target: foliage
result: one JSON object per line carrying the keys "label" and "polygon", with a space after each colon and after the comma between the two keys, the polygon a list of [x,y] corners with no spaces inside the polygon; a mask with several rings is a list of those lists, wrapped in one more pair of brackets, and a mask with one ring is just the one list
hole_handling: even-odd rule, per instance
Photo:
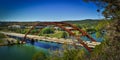
{"label": "foliage", "polygon": [[52,28],[43,28],[40,33],[39,35],[48,34],[54,33],[54,29]]}
{"label": "foliage", "polygon": [[0,39],[0,43],[3,43],[5,41],[1,40]]}
{"label": "foliage", "polygon": [[0,33],[0,40],[2,38],[6,38],[6,36],[4,34]]}
{"label": "foliage", "polygon": [[4,34],[0,33],[0,43],[1,43],[5,42],[1,39],[3,38],[7,38],[6,37]]}
{"label": "foliage", "polygon": [[96,32],[96,29],[92,28],[94,29],[90,28],[92,29],[86,29],[87,32]]}
{"label": "foliage", "polygon": [[100,12],[100,9],[104,8],[103,12],[102,10],[103,15],[107,18],[119,18],[120,16],[120,12],[119,14],[120,10],[120,0],[113,0],[115,1],[111,0],[85,0],[83,1],[89,2],[93,2],[100,8],[96,11]]}
{"label": "foliage", "polygon": [[85,55],[85,50],[73,49],[68,50],[70,49],[66,49],[64,52],[63,56],[63,60],[85,60],[82,58],[85,58],[86,54]]}
{"label": "foliage", "polygon": [[29,32],[29,29],[22,29],[21,33],[23,34],[27,33],[28,30]]}
{"label": "foliage", "polygon": [[53,37],[62,38],[66,38],[70,35],[66,32],[64,31],[60,31],[56,32],[56,33],[51,36]]}
{"label": "foliage", "polygon": [[45,53],[41,51],[42,52],[37,53],[34,55],[32,60],[46,60],[47,56],[47,54],[45,54]]}
{"label": "foliage", "polygon": [[90,1],[100,4],[98,3],[102,3],[99,5],[103,6],[101,5],[106,5],[102,8],[104,8],[103,13],[103,15],[107,18],[109,18],[115,20],[114,22],[113,20],[111,24],[110,22],[110,24],[104,21],[99,23],[96,28],[97,31],[104,29],[108,30],[107,31],[107,36],[106,36],[104,41],[98,46],[96,46],[94,50],[91,54],[92,54],[90,58],[90,60],[120,60],[120,46],[119,48],[120,44],[120,40],[119,42],[120,38],[119,39],[120,35],[120,33],[119,35],[120,31],[117,27],[119,27],[120,22],[119,18],[120,20],[119,16],[120,18],[120,12],[119,14],[120,10],[120,0],[113,0],[115,1],[111,0],[88,0],[86,1]]}
{"label": "foliage", "polygon": [[[109,40],[108,40],[107,36],[106,38],[100,45],[96,46],[94,50],[91,54],[92,54],[90,60],[95,60],[93,59],[98,60],[119,60],[120,59],[119,55],[120,56],[119,52],[120,54],[120,46],[119,48],[120,44],[119,41]],[[113,44],[113,42],[114,42],[114,43]]]}
{"label": "foliage", "polygon": [[61,35],[61,38],[67,38],[68,36],[67,32],[63,31]]}
{"label": "foliage", "polygon": [[30,34],[34,34],[38,32],[38,31],[39,30],[35,29],[31,31]]}
{"label": "foliage", "polygon": [[33,59],[36,60],[38,60],[36,58],[42,59],[45,60],[85,60],[87,59],[83,59],[87,57],[87,54],[84,49],[74,49],[68,48],[64,48],[64,50],[58,50],[51,52],[53,54],[47,55],[49,56],[43,55],[46,53],[43,54],[42,52],[42,55],[40,54],[35,55]]}
{"label": "foliage", "polygon": [[83,27],[79,24],[77,24],[75,25],[79,28],[81,28]]}
{"label": "foliage", "polygon": [[112,20],[102,20],[102,22],[101,20],[95,28],[96,32],[96,36],[99,37],[103,36],[103,32],[101,31],[105,31],[106,27],[110,25],[111,21]]}

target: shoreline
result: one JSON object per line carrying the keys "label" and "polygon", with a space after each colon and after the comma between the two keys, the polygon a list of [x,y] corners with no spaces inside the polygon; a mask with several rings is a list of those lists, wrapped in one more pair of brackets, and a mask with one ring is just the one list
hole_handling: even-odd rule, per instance
{"label": "shoreline", "polygon": [[[13,38],[2,38],[4,39],[0,39],[4,41],[1,43],[0,42],[0,46],[10,46],[11,45],[22,44],[21,41],[19,41]],[[24,43],[23,42],[23,44],[24,44]]]}

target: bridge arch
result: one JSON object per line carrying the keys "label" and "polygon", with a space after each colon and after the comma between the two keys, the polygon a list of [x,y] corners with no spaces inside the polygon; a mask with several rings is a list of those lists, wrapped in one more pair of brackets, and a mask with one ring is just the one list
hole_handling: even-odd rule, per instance
{"label": "bridge arch", "polygon": [[95,40],[91,37],[84,31],[71,24],[62,22],[43,22],[41,23],[37,23],[34,25],[33,26],[25,35],[23,41],[25,40],[27,36],[36,26],[41,25],[54,25],[64,30],[69,33],[70,36],[74,36],[78,41],[79,43],[83,45],[83,47],[85,47],[90,53],[92,51],[90,47],[86,46],[88,45],[86,44],[82,41],[83,40],[79,38],[81,37],[77,35],[68,29],[61,25],[63,24],[68,25],[75,29],[76,30],[80,31],[82,34],[82,35],[86,36],[92,40],[90,41],[94,41],[95,43]]}

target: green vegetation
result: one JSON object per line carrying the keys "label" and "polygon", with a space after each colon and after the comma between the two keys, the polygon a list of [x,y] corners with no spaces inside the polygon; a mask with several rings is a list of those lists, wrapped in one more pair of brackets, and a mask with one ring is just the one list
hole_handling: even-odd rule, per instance
{"label": "green vegetation", "polygon": [[86,53],[84,49],[76,49],[72,48],[71,50],[71,48],[67,48],[67,46],[63,48],[65,49],[61,51],[62,50],[59,50],[53,51],[48,54],[41,52],[37,54],[36,53],[33,57],[33,60],[42,60],[40,59],[47,60],[82,60],[84,57],[85,59],[88,54],[89,53]]}
{"label": "green vegetation", "polygon": [[6,36],[4,34],[0,33],[0,40],[2,38],[6,38]]}
{"label": "green vegetation", "polygon": [[46,60],[47,56],[48,58],[47,54],[41,51],[42,52],[37,53],[34,55],[32,60]]}
{"label": "green vegetation", "polygon": [[52,28],[43,28],[45,29],[41,29],[43,30],[39,33],[44,34],[50,34],[54,33],[54,29]]}
{"label": "green vegetation", "polygon": [[43,36],[51,37],[62,38],[66,38],[70,35],[66,32],[64,31],[55,31],[54,33],[50,34],[41,34],[41,33],[38,35]]}
{"label": "green vegetation", "polygon": [[3,43],[5,41],[1,40],[0,39],[0,43]]}
{"label": "green vegetation", "polygon": [[106,26],[107,28],[108,24],[109,26],[112,20],[102,20],[104,21],[100,21],[95,28],[96,32],[96,36],[99,37],[101,37],[103,35],[102,32],[102,31],[106,30]]}
{"label": "green vegetation", "polygon": [[0,43],[3,43],[4,41],[2,39],[7,37],[5,35],[0,33]]}
{"label": "green vegetation", "polygon": [[76,20],[71,21],[67,20],[69,21],[63,21],[63,22],[75,24],[79,24],[81,25],[84,24],[82,25],[91,24],[89,25],[93,24],[97,24],[97,22],[101,21],[99,20],[95,19],[97,20],[89,19],[85,19],[87,20],[80,20],[74,21]]}
{"label": "green vegetation", "polygon": [[30,30],[28,29],[21,29],[22,31],[18,33],[26,34],[24,33],[26,33]]}
{"label": "green vegetation", "polygon": [[68,35],[64,30],[61,35],[61,38],[67,38],[68,36]]}
{"label": "green vegetation", "polygon": [[57,31],[56,33],[52,35],[52,37],[63,38],[67,38],[69,35],[67,32],[63,31]]}

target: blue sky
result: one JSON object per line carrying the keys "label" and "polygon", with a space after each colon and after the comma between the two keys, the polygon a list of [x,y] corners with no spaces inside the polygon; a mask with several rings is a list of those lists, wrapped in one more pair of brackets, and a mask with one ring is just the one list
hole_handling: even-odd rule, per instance
{"label": "blue sky", "polygon": [[4,1],[0,0],[0,11],[1,15],[0,16],[0,20],[5,21],[59,21],[74,20],[90,19],[96,19],[103,18],[102,15],[98,16],[99,15],[96,10],[97,8],[97,6],[95,4],[91,3],[86,3],[81,0],[2,0]]}

